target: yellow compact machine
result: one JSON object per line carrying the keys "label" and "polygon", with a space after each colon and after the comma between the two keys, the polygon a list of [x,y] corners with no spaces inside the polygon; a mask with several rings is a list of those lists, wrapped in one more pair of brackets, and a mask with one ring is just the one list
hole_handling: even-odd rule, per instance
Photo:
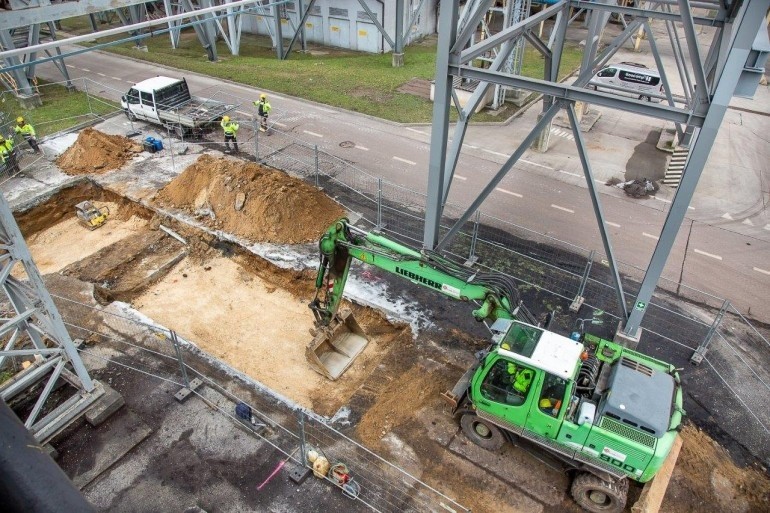
{"label": "yellow compact machine", "polygon": [[98,208],[90,201],[83,201],[75,206],[78,219],[81,224],[90,230],[94,230],[102,226],[106,221],[109,214],[109,210],[106,206]]}

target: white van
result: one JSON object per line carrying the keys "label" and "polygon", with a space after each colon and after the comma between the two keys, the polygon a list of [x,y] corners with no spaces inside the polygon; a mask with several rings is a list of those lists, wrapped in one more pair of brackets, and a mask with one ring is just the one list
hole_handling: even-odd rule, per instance
{"label": "white van", "polygon": [[624,62],[617,64],[607,65],[596,73],[588,85],[595,90],[602,89],[619,94],[636,96],[640,100],[661,102],[661,98],[656,98],[652,95],[662,96],[665,94],[662,81],[658,72],[638,63]]}

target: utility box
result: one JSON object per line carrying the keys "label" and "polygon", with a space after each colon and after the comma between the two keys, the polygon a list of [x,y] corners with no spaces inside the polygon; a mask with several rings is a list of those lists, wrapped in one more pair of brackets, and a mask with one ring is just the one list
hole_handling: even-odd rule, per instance
{"label": "utility box", "polygon": [[753,43],[752,47],[743,70],[739,79],[734,95],[749,98],[753,97],[762,78],[765,72],[765,65],[770,54],[770,39],[769,39],[766,25],[762,24],[756,38]]}

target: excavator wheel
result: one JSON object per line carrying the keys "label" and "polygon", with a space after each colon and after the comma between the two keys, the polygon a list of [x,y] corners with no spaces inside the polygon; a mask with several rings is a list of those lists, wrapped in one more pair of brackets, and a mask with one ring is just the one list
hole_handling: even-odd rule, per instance
{"label": "excavator wheel", "polygon": [[473,413],[464,413],[459,421],[463,432],[472,442],[481,447],[491,451],[496,451],[502,448],[506,440],[504,435],[498,427],[479,417]]}
{"label": "excavator wheel", "polygon": [[609,482],[587,472],[581,472],[574,478],[571,488],[571,494],[574,500],[583,508],[593,513],[622,513],[626,504],[629,483],[627,479],[615,482]]}

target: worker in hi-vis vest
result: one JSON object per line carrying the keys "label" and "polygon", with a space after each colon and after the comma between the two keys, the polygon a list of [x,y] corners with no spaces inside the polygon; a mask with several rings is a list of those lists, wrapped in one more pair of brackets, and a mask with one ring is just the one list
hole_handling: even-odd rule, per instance
{"label": "worker in hi-vis vest", "polygon": [[224,116],[220,124],[224,132],[224,140],[226,148],[226,151],[230,151],[230,141],[233,141],[235,152],[239,151],[238,147],[237,138],[237,132],[239,128],[239,124],[236,122],[231,120],[229,116]]}
{"label": "worker in hi-vis vest", "polygon": [[15,134],[21,134],[22,136],[33,150],[36,153],[40,153],[40,150],[36,140],[36,133],[34,127],[29,123],[25,121],[23,117],[16,118],[17,124],[14,128]]}
{"label": "worker in hi-vis vest", "polygon": [[266,94],[262,93],[259,100],[252,103],[258,108],[258,114],[261,120],[260,123],[260,131],[266,132],[268,128],[267,123],[268,116],[271,109],[271,106],[267,98]]}

